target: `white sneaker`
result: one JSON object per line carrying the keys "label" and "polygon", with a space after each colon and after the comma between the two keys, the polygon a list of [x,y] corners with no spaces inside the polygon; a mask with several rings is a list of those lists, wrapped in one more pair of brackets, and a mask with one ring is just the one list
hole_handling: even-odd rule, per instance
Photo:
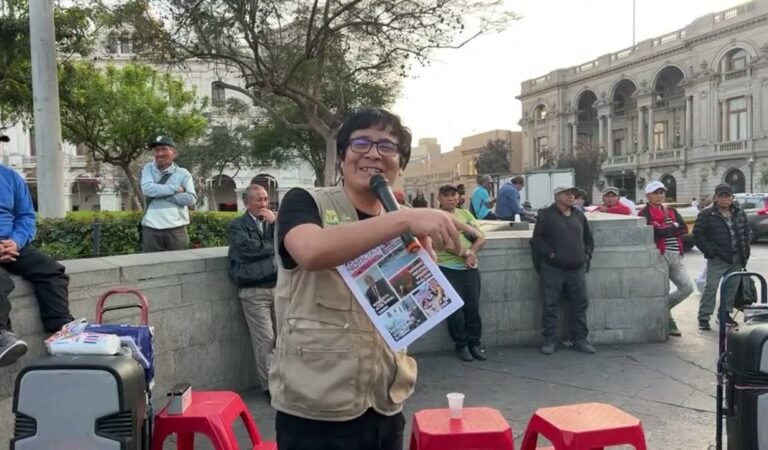
{"label": "white sneaker", "polygon": [[28,345],[22,340],[18,339],[14,333],[6,330],[0,330],[0,367],[11,365],[27,353],[28,349]]}

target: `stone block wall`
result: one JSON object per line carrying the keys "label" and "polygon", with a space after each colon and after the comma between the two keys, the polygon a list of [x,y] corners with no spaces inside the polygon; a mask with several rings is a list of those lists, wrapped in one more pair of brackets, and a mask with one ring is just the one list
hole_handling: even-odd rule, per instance
{"label": "stone block wall", "polygon": [[[70,278],[70,303],[73,315],[93,320],[98,297],[112,287],[132,287],[142,291],[150,301],[150,323],[155,327],[156,397],[161,397],[175,382],[188,381],[198,389],[210,388],[242,390],[254,387],[256,382],[253,358],[245,321],[236,294],[236,289],[227,277],[226,247],[184,251],[65,261]],[[592,342],[599,344],[613,344],[661,341],[666,338],[668,277],[658,266],[659,256],[652,242],[652,231],[638,218],[596,214],[589,217],[597,245],[587,283],[591,301],[588,316]],[[483,340],[488,345],[531,345],[540,343],[542,309],[538,286],[538,275],[533,268],[528,241],[532,232],[528,231],[493,231],[480,255],[482,286],[481,312],[483,319]],[[11,297],[14,328],[30,346],[30,352],[22,361],[0,370],[0,442],[12,435],[13,421],[11,410],[15,377],[24,364],[44,355],[43,340],[48,336],[43,332],[31,285],[15,277],[16,288]],[[411,353],[446,350],[453,347],[442,324],[412,345]],[[138,310],[121,310],[105,316],[107,322],[134,323],[138,321]],[[116,296],[114,304],[131,300]],[[560,313],[563,330],[567,315]]]}

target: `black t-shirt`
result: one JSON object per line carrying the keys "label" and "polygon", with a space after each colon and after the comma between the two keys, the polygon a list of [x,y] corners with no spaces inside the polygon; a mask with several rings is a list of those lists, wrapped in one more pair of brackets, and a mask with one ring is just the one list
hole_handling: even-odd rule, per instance
{"label": "black t-shirt", "polygon": [[[279,252],[284,268],[290,270],[296,268],[297,264],[284,245],[284,239],[288,232],[295,227],[304,224],[315,224],[322,227],[322,219],[317,205],[313,197],[304,189],[295,188],[288,191],[282,201],[278,212],[277,223],[278,232],[277,235],[277,240]],[[358,220],[364,220],[373,216],[358,210],[357,209]]]}

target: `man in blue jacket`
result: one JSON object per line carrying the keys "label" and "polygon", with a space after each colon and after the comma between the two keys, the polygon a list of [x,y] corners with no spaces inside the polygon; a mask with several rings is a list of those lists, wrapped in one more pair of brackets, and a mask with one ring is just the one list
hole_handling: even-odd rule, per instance
{"label": "man in blue jacket", "polygon": [[[38,302],[40,315],[45,332],[52,333],[58,331],[65,324],[73,320],[69,310],[68,297],[68,277],[63,266],[34,248],[30,243],[34,239],[36,231],[36,218],[30,192],[23,178],[13,169],[0,165],[0,367],[13,364],[27,352],[28,347],[25,342],[17,338],[11,327],[10,315],[11,305],[8,297],[15,286],[9,274],[19,275],[31,283]],[[0,142],[9,142],[8,137],[0,134]]]}
{"label": "man in blue jacket", "polygon": [[166,136],[158,136],[149,143],[155,160],[146,164],[142,171],[141,178],[142,193],[146,197],[145,214],[142,220],[142,252],[155,252],[188,249],[189,239],[187,228],[189,221],[189,207],[195,205],[197,198],[192,177],[188,170],[177,166],[174,162],[177,153],[175,144],[172,139]]}

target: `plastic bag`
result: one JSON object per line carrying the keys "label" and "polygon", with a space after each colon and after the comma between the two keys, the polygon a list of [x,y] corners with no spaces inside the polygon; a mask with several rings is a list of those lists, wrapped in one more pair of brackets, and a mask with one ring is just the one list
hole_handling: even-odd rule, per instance
{"label": "plastic bag", "polygon": [[86,319],[78,319],[63,326],[61,330],[50,337],[45,342],[46,348],[49,353],[53,355],[69,355],[78,354],[101,355],[115,355],[120,353],[121,342],[119,337],[114,335],[100,333],[84,332],[88,324]]}

